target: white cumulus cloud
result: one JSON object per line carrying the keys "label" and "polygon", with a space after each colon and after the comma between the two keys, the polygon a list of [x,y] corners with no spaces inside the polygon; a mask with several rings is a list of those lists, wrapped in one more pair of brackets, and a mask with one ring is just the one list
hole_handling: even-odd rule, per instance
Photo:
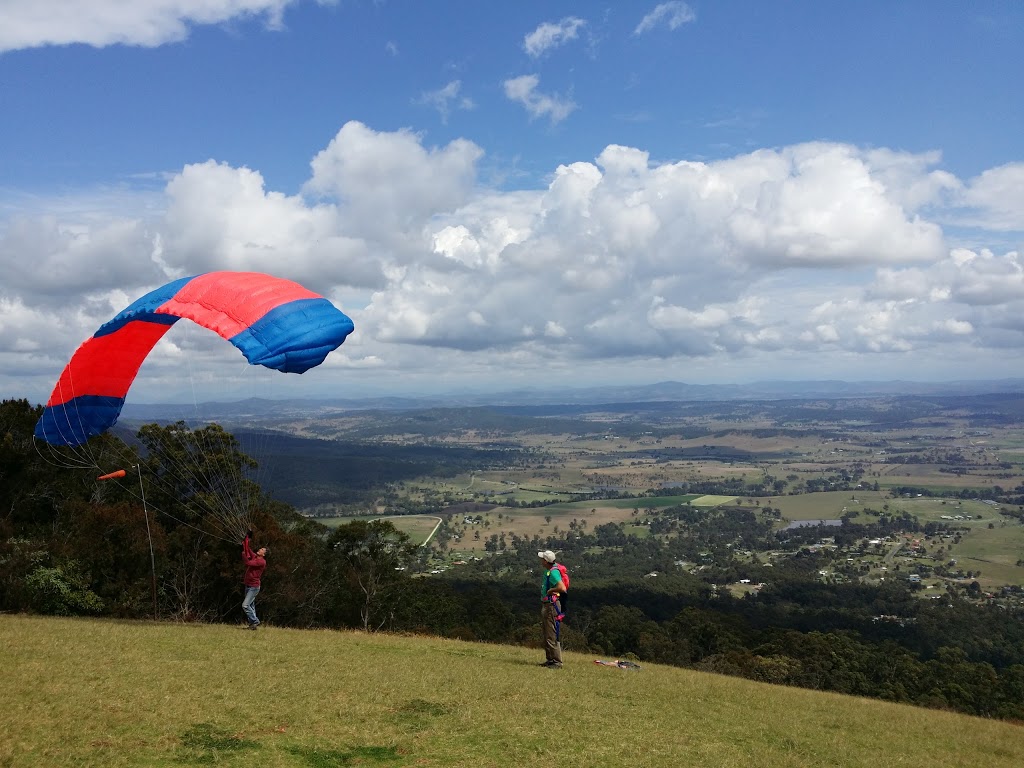
{"label": "white cumulus cloud", "polygon": [[1024,231],[1024,162],[1017,162],[987,170],[975,178],[969,181],[964,190],[962,201],[964,205],[972,209],[970,214],[965,217],[964,222],[996,230],[1015,231]]}
{"label": "white cumulus cloud", "polygon": [[[114,205],[108,193],[47,202],[7,197],[0,206],[0,359],[5,383],[30,380],[43,391],[77,344],[136,297],[174,277],[219,269],[255,270],[288,276],[331,298],[355,320],[357,331],[327,366],[341,378],[354,371],[379,385],[411,377],[538,376],[591,366],[732,366],[802,360],[812,374],[817,356],[834,353],[853,363],[930,357],[939,363],[1024,349],[1024,262],[1017,250],[989,248],[984,230],[973,247],[949,245],[941,222],[969,211],[983,221],[1000,222],[1007,213],[1002,198],[987,189],[1013,189],[1013,168],[964,182],[938,168],[941,157],[820,142],[756,151],[713,162],[655,161],[641,148],[610,144],[593,159],[582,158],[551,169],[546,185],[511,191],[483,187],[476,174],[484,150],[463,138],[433,147],[411,130],[381,131],[350,121],[310,162],[310,176],[300,195],[274,191],[258,170],[212,161],[184,166],[157,193],[140,191],[138,202],[122,191]],[[201,350],[192,363],[216,380],[213,348],[200,338],[173,343],[163,354],[171,387],[174,356]]]}
{"label": "white cumulus cloud", "polygon": [[580,29],[586,25],[585,21],[577,17],[567,17],[556,23],[546,22],[541,24],[533,31],[525,36],[523,43],[523,47],[526,53],[532,57],[536,58],[541,56],[548,51],[577,38]]}
{"label": "white cumulus cloud", "polygon": [[538,90],[539,82],[539,76],[530,74],[509,79],[504,82],[504,91],[507,98],[512,101],[520,104],[525,108],[531,119],[545,117],[549,118],[553,124],[557,124],[569,116],[578,107],[572,100],[558,95],[546,94]]}
{"label": "white cumulus cloud", "polygon": [[298,0],[4,0],[0,5],[0,52],[51,45],[84,44],[101,47],[118,44],[152,47],[184,40],[192,26],[221,23],[239,17],[261,17],[270,28],[280,28],[285,9]]}

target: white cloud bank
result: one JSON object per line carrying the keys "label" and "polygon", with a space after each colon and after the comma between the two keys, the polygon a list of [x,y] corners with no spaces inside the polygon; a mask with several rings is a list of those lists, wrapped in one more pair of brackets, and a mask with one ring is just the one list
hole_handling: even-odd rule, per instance
{"label": "white cloud bank", "polygon": [[[259,171],[211,161],[187,166],[169,180],[155,208],[150,198],[115,215],[103,200],[0,205],[0,246],[0,379],[5,391],[42,399],[74,347],[132,299],[174,277],[219,269],[267,271],[294,279],[331,298],[356,321],[357,330],[315,380],[336,395],[409,384],[413,388],[573,381],[578,384],[619,378],[703,380],[887,376],[958,378],[1001,374],[1024,343],[1024,258],[1019,251],[989,249],[982,230],[975,245],[949,244],[944,226],[965,218],[1003,234],[1022,229],[1020,165],[1006,165],[964,182],[939,168],[940,157],[816,142],[712,161],[653,163],[641,149],[611,145],[595,159],[558,166],[544,189],[504,191],[481,187],[475,173],[484,151],[467,139],[432,148],[410,131],[384,132],[350,121],[311,162],[311,175],[301,196],[267,190]],[[218,344],[200,339],[166,343],[146,377],[171,387],[184,343],[194,346],[191,372],[217,371]]]}
{"label": "white cloud bank", "polygon": [[151,47],[185,40],[191,26],[222,23],[237,18],[262,18],[270,28],[279,28],[286,8],[298,0],[4,0],[0,5],[0,52],[51,45],[84,44],[99,47],[118,44]]}

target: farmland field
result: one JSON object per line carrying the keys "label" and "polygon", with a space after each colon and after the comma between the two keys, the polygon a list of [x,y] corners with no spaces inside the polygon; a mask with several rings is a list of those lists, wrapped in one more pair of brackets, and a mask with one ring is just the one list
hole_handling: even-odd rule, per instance
{"label": "farmland field", "polygon": [[876,491],[857,490],[856,492],[840,491],[771,497],[762,503],[779,509],[785,519],[792,521],[823,519],[838,519],[848,511],[860,511],[867,507],[880,511],[888,501],[888,494]]}
{"label": "farmland field", "polygon": [[694,498],[691,502],[692,506],[699,507],[716,507],[736,501],[737,497],[725,495],[704,495]]}
{"label": "farmland field", "polygon": [[[571,410],[579,431],[565,431],[566,419],[556,419],[559,429],[544,433],[545,419],[522,431],[452,429],[440,438],[445,445],[486,448],[498,443],[524,451],[518,461],[466,469],[450,477],[423,476],[404,481],[401,489],[413,509],[417,503],[454,511],[447,515],[447,548],[434,554],[441,561],[511,545],[512,538],[559,537],[572,528],[585,532],[609,523],[621,525],[628,535],[649,536],[648,513],[683,503],[702,508],[729,506],[778,510],[777,530],[794,521],[850,519],[865,526],[908,513],[920,525],[942,523],[955,532],[896,555],[897,541],[863,555],[868,574],[881,579],[885,562],[907,568],[942,567],[953,561],[987,587],[1023,583],[1024,529],[1013,515],[1024,510],[996,507],[978,500],[1024,486],[1024,430],[1019,429],[1018,401],[1009,395],[1003,400],[946,404],[884,398],[843,401],[678,404],[678,417],[670,406],[632,410],[626,405]],[[393,517],[395,524],[419,541],[432,530],[432,518]],[[407,420],[403,430],[387,437],[405,444],[415,440],[415,420]],[[643,415],[654,415],[647,430],[638,427]],[[465,515],[458,505],[466,503],[481,511]],[[941,576],[935,576],[933,588],[943,587]],[[657,495],[677,488],[674,496]]]}
{"label": "farmland field", "polygon": [[1004,584],[1022,583],[1023,568],[1015,564],[1024,556],[1024,527],[1019,524],[997,524],[992,530],[985,525],[974,527],[954,552],[962,568],[982,572],[978,580],[984,586],[993,587]]}
{"label": "farmland field", "polygon": [[386,520],[393,524],[395,528],[409,536],[411,541],[416,544],[422,544],[438,524],[440,517],[426,515],[380,516],[364,516],[357,516],[326,518],[318,518],[317,522],[329,528],[333,528],[360,520]]}
{"label": "farmland field", "polygon": [[433,531],[440,521],[438,517],[423,515],[409,515],[405,516],[394,516],[379,518],[393,524],[395,528],[407,534],[413,543],[421,545]]}

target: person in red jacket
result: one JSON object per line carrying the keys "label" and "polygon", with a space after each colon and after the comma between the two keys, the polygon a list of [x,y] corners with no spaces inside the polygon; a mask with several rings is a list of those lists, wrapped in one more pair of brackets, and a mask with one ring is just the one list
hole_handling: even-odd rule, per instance
{"label": "person in red jacket", "polygon": [[269,551],[267,547],[262,547],[253,553],[250,543],[253,531],[249,530],[243,542],[242,559],[246,566],[243,582],[245,591],[242,608],[248,622],[248,629],[256,630],[260,624],[255,611],[254,604],[261,587],[261,576],[267,565],[265,558]]}

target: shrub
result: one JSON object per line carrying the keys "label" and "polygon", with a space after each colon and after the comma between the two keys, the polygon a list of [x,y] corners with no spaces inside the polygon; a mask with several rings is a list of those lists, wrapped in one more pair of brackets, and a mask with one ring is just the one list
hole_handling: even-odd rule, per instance
{"label": "shrub", "polygon": [[64,568],[39,566],[26,577],[25,586],[30,598],[30,603],[38,612],[51,615],[70,615],[93,614],[103,610],[103,601],[89,589],[74,563],[67,563]]}

